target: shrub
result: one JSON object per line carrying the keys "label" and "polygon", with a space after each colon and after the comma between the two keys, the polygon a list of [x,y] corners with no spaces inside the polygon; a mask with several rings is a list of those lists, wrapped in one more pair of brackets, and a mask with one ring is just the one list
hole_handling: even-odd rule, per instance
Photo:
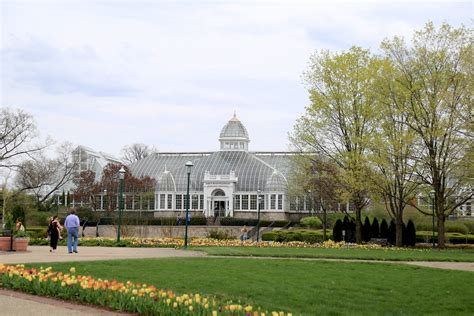
{"label": "shrub", "polygon": [[416,233],[415,226],[412,220],[410,219],[407,224],[406,229],[406,245],[409,246],[415,246],[416,240]]}
{"label": "shrub", "polygon": [[43,238],[47,237],[47,227],[27,227],[26,230],[31,238]]}
{"label": "shrub", "polygon": [[235,236],[228,231],[226,230],[213,229],[209,231],[206,233],[207,238],[211,238],[220,240],[224,240],[235,239]]}
{"label": "shrub", "polygon": [[388,238],[388,225],[386,220],[384,219],[383,219],[380,225],[380,237],[383,238]]}
{"label": "shrub", "polygon": [[379,222],[378,222],[377,218],[374,218],[371,227],[371,238],[379,238],[380,236]]}
{"label": "shrub", "polygon": [[278,231],[267,232],[262,235],[262,240],[266,241],[287,242],[296,241],[300,241],[310,243],[315,243],[323,241],[323,235],[321,231],[313,230],[282,230]]}
{"label": "shrub", "polygon": [[362,228],[362,237],[363,241],[367,242],[370,241],[371,237],[371,226],[369,218],[366,215],[365,219],[364,224]]}
{"label": "shrub", "polygon": [[338,219],[335,224],[333,228],[333,235],[334,241],[338,242],[342,241],[342,230],[343,224],[341,220],[339,219]]}
{"label": "shrub", "polygon": [[457,221],[459,222],[445,222],[445,232],[454,232],[462,234],[468,234],[469,232],[469,230],[465,223],[461,222]]}
{"label": "shrub", "polygon": [[394,245],[396,241],[396,229],[395,222],[392,220],[391,219],[390,225],[388,229],[387,238],[388,243]]}
{"label": "shrub", "polygon": [[472,220],[467,220],[462,223],[468,228],[468,233],[470,234],[474,234],[474,221]]}
{"label": "shrub", "polygon": [[317,217],[313,216],[309,217],[304,217],[300,220],[300,224],[303,226],[309,227],[312,228],[322,228],[322,224],[321,220]]}
{"label": "shrub", "polygon": [[14,219],[12,220],[16,222],[18,218],[19,219],[25,224],[26,223],[25,214],[25,210],[23,206],[18,204],[14,206],[11,212],[13,218]]}

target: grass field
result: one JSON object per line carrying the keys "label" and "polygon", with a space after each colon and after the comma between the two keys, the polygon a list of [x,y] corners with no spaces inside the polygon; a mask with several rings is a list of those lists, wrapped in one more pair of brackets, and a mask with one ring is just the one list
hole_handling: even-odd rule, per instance
{"label": "grass field", "polygon": [[247,247],[196,247],[192,250],[204,251],[210,255],[229,256],[248,256],[271,257],[287,257],[310,258],[327,258],[350,259],[380,260],[401,261],[442,261],[465,262],[474,262],[474,250],[454,250],[408,249],[392,250],[388,248],[382,249],[347,249],[343,248],[337,249],[313,248],[269,248]]}
{"label": "grass field", "polygon": [[78,273],[108,279],[127,280],[152,284],[158,287],[171,289],[179,293],[194,292],[241,299],[269,309],[291,311],[296,315],[313,315],[317,314],[332,315],[342,314],[349,315],[417,315],[426,314],[449,315],[472,315],[474,308],[474,273],[470,272],[441,270],[392,264],[367,263],[326,262],[291,260],[224,258],[169,258],[163,259],[119,260],[113,261],[64,263],[51,264],[55,270],[67,271],[71,266],[75,266]]}

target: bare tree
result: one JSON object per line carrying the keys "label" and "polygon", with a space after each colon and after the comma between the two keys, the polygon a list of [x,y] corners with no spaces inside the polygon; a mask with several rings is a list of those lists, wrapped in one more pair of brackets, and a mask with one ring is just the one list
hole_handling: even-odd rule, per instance
{"label": "bare tree", "polygon": [[21,191],[27,191],[33,193],[36,198],[37,205],[39,205],[47,200],[52,194],[74,179],[75,175],[75,163],[72,157],[72,145],[68,143],[63,143],[57,150],[58,158],[50,159],[41,155],[33,159],[23,162],[18,168],[18,172],[16,180],[16,184]]}
{"label": "bare tree", "polygon": [[31,157],[32,155],[40,153],[43,149],[47,147],[47,143],[43,144],[35,144],[32,142],[37,135],[36,125],[32,116],[24,111],[18,109],[14,110],[9,108],[2,108],[0,111],[0,168],[15,168],[19,166],[21,159]]}
{"label": "bare tree", "polygon": [[137,161],[147,157],[157,151],[156,149],[148,147],[148,145],[137,143],[134,144],[125,146],[122,149],[122,159],[129,164],[131,164]]}

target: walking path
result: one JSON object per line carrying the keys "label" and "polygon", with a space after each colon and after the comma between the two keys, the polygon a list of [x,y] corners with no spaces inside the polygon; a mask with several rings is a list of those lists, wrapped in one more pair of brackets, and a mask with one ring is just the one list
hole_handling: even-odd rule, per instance
{"label": "walking path", "polygon": [[[202,257],[207,256],[204,252],[184,250],[169,248],[130,248],[108,247],[79,247],[79,254],[68,254],[66,247],[59,247],[56,253],[50,253],[48,246],[29,246],[27,252],[0,252],[0,264],[12,264],[40,262],[67,262],[124,259],[183,257]],[[64,315],[128,315],[123,313],[118,313],[92,307],[26,294],[0,288],[0,310],[2,315],[45,315],[49,316]],[[415,261],[386,261],[343,259],[305,258],[248,257],[242,256],[212,256],[216,258],[235,258],[260,259],[318,261],[353,262],[381,263],[414,265],[418,266],[445,269],[458,270],[474,272],[474,263],[468,262],[437,262]]]}
{"label": "walking path", "polygon": [[0,263],[7,264],[21,263],[58,262],[83,261],[111,260],[120,259],[158,258],[169,257],[187,257],[206,256],[203,252],[180,250],[172,248],[139,248],[105,247],[78,247],[79,253],[68,254],[66,246],[58,247],[57,251],[50,254],[48,246],[28,246],[28,251],[24,252],[0,252]]}

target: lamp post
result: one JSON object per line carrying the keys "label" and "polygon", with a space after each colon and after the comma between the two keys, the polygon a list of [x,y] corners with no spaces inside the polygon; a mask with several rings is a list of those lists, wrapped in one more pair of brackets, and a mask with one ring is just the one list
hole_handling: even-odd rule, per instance
{"label": "lamp post", "polygon": [[312,191],[308,189],[307,191],[308,195],[309,201],[311,204],[311,208],[308,209],[308,210],[310,214],[310,216],[313,216],[313,206],[314,208],[313,204]]}
{"label": "lamp post", "polygon": [[119,186],[119,216],[118,227],[117,238],[117,242],[120,242],[121,226],[121,218],[123,207],[123,198],[124,184],[125,170],[123,165],[119,171],[118,170],[120,183]]}
{"label": "lamp post", "polygon": [[190,178],[191,170],[193,166],[193,164],[191,161],[187,161],[185,165],[186,166],[187,176],[187,189],[186,208],[185,227],[185,235],[184,246],[185,250],[187,248],[188,238],[188,222],[189,216],[190,198],[189,194],[190,182]]}
{"label": "lamp post", "polygon": [[261,191],[259,188],[257,191],[257,243],[259,242],[259,238],[260,222],[260,195]]}
{"label": "lamp post", "polygon": [[434,250],[435,246],[435,191],[430,191],[430,194],[432,198],[432,204],[431,202],[432,210],[432,247]]}
{"label": "lamp post", "polygon": [[102,210],[106,210],[106,208],[107,204],[106,206],[107,191],[105,188],[103,191],[103,197],[102,201],[103,205]]}

